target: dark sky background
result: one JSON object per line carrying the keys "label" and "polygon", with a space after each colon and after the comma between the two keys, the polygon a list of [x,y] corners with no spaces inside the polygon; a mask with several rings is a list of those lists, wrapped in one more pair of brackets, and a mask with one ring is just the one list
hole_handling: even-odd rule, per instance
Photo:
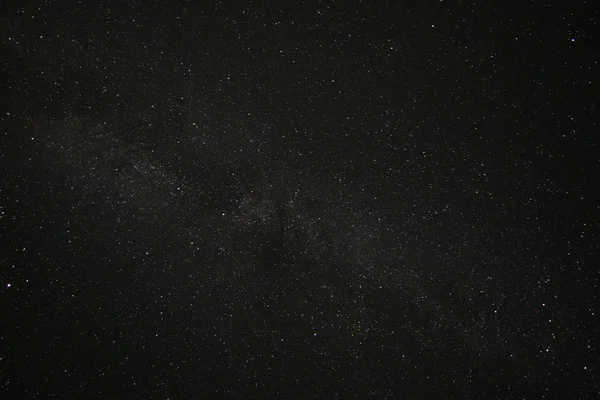
{"label": "dark sky background", "polygon": [[197,399],[597,398],[600,394],[598,306],[600,187],[598,108],[597,5],[592,1],[414,1],[277,2],[33,1],[1,2],[0,155],[0,398]]}

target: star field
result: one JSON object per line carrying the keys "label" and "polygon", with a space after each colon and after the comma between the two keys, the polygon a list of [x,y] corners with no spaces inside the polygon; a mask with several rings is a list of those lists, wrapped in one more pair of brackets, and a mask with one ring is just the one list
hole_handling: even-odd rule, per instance
{"label": "star field", "polygon": [[24,2],[2,4],[0,238],[0,398],[197,399],[595,398],[600,395],[598,360],[598,224],[600,215],[598,145],[598,59],[594,46],[599,8],[589,1],[563,3],[450,1],[394,2],[157,2]]}

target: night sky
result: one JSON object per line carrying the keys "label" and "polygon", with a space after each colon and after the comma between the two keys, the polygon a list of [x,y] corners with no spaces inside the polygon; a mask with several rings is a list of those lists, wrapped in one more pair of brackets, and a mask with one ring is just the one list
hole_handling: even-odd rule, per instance
{"label": "night sky", "polygon": [[14,1],[1,3],[0,102],[0,397],[4,399],[422,399],[596,398],[600,396],[599,261],[600,188],[599,75],[596,35],[599,5],[592,1],[344,1],[231,1],[177,2],[103,1]]}

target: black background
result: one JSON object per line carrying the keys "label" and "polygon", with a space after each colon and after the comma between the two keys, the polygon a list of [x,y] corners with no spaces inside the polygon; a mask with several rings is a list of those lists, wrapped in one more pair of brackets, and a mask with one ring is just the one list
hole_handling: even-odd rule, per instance
{"label": "black background", "polygon": [[598,158],[598,58],[595,51],[598,10],[593,2],[479,1],[392,1],[388,2],[175,2],[2,2],[1,139],[0,396],[4,398],[303,398],[592,398],[600,394],[598,363]]}

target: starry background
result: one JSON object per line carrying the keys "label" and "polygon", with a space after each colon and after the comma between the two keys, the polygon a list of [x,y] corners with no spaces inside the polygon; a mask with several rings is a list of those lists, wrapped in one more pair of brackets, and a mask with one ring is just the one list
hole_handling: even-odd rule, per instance
{"label": "starry background", "polygon": [[553,3],[530,1],[354,1],[340,2],[165,2],[147,1],[51,2],[2,2],[1,113],[0,394],[1,398],[289,398],[591,398],[600,395],[598,360],[598,243],[600,165],[598,161],[598,59],[595,49],[598,9],[590,0]]}

